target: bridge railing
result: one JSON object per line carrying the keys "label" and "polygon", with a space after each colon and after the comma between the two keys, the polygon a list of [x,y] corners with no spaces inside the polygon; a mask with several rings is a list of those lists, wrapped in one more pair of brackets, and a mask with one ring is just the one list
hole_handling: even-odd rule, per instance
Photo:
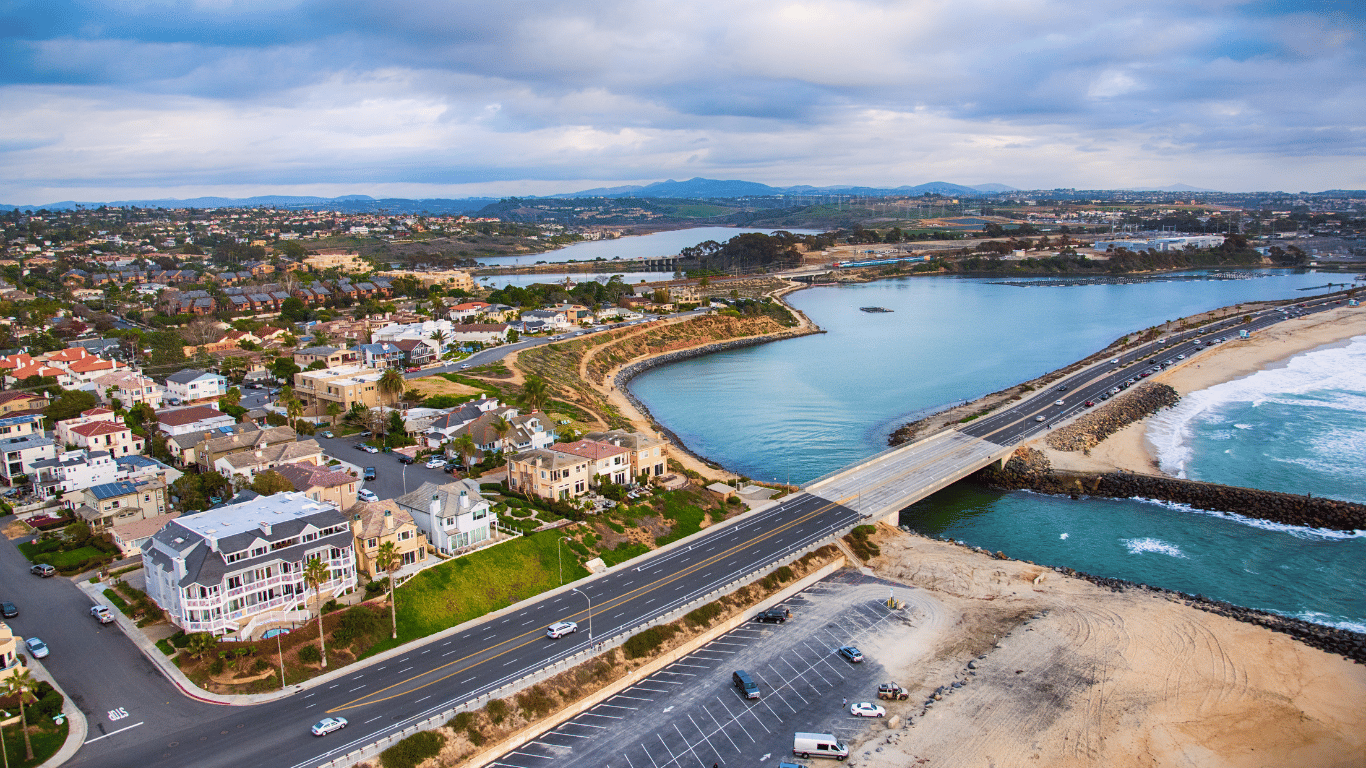
{"label": "bridge railing", "polygon": [[850,471],[862,465],[867,464],[899,451],[906,450],[913,446],[939,437],[952,429],[940,430],[912,443],[907,443],[887,448],[877,453],[861,459],[855,463],[843,467],[806,482],[799,487],[806,491],[812,486],[828,480]]}

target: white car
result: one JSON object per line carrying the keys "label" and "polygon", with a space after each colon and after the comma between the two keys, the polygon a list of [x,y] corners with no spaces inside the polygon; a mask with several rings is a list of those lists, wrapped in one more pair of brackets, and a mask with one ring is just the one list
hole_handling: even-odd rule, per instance
{"label": "white car", "polygon": [[547,629],[546,633],[548,638],[556,639],[577,631],[577,623],[570,621],[565,621],[552,624]]}
{"label": "white car", "polygon": [[425,463],[425,467],[431,469],[436,469],[444,467],[446,462],[444,457],[437,456],[431,458]]}
{"label": "white car", "polygon": [[30,637],[25,640],[25,644],[31,656],[36,659],[46,658],[49,654],[48,648],[42,640],[36,637]]}
{"label": "white car", "polygon": [[367,502],[375,502],[379,500],[378,496],[372,491],[368,489],[360,489],[357,493],[357,497],[360,501]]}
{"label": "white car", "polygon": [[1064,400],[1060,399],[1054,402],[1054,405],[1060,407],[1065,405]]}
{"label": "white car", "polygon": [[860,702],[850,705],[850,714],[854,716],[865,717],[876,717],[880,718],[885,716],[886,712],[884,707],[867,702]]}
{"label": "white car", "polygon": [[380,451],[375,447],[364,443],[361,447],[366,452],[372,454],[376,454]]}
{"label": "white car", "polygon": [[337,717],[327,717],[315,724],[312,728],[313,735],[318,736],[324,736],[334,731],[342,729],[349,723],[345,718]]}

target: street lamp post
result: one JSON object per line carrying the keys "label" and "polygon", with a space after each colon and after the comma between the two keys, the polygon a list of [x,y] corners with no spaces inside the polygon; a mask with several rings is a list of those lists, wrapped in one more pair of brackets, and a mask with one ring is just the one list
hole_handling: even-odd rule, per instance
{"label": "street lamp post", "polygon": [[571,588],[571,591],[578,593],[588,601],[589,608],[588,609],[588,623],[589,625],[588,638],[591,642],[593,638],[592,623],[592,603],[591,598],[577,588]]}
{"label": "street lamp post", "polygon": [[407,464],[403,464],[401,472],[404,491],[405,497],[407,493],[406,478],[406,472]]}
{"label": "street lamp post", "polygon": [[281,632],[277,632],[276,636],[277,640],[277,651],[280,661],[281,671],[282,691],[286,690],[285,671],[285,667],[282,649]]}
{"label": "street lamp post", "polygon": [[557,542],[557,560],[559,568],[559,579],[560,585],[563,585],[562,550],[562,542],[570,540],[570,537],[561,537]]}

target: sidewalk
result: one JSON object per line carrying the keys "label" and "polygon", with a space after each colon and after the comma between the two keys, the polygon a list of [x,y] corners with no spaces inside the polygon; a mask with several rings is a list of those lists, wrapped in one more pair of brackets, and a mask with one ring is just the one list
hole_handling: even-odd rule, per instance
{"label": "sidewalk", "polygon": [[63,697],[62,713],[69,725],[68,736],[60,749],[50,758],[38,768],[56,768],[72,758],[85,743],[88,732],[88,724],[83,714],[73,702],[70,696],[48,672],[41,662],[26,654],[27,668],[36,680],[49,682]]}

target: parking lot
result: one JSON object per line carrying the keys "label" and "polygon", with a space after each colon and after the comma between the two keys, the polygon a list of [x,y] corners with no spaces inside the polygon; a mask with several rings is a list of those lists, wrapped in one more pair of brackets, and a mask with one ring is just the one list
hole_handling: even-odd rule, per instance
{"label": "parking lot", "polygon": [[[938,624],[939,607],[926,593],[850,571],[839,572],[782,603],[793,615],[785,624],[747,623],[719,637],[702,648],[495,761],[501,768],[544,768],[567,765],[603,768],[706,768],[710,766],[777,765],[778,759],[807,763],[792,757],[793,735],[797,730],[832,733],[853,748],[864,729],[885,727],[886,721],[850,716],[849,703],[869,701],[885,706],[889,717],[909,708],[912,702],[877,701],[877,685],[892,680],[878,659],[896,656],[898,664],[919,645],[915,639],[922,630]],[[760,686],[760,699],[746,700],[731,682],[734,670],[746,670]],[[865,655],[863,663],[850,663],[835,652],[842,645],[856,645]],[[895,611],[886,605],[890,593],[908,605]]]}

